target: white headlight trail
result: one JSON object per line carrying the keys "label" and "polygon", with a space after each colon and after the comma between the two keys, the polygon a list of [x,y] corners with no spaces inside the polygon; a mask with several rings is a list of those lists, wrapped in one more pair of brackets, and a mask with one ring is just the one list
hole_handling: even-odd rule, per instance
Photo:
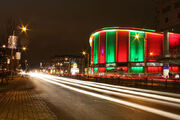
{"label": "white headlight trail", "polygon": [[154,114],[158,115],[172,119],[178,120],[180,119],[180,115],[179,115],[172,113],[157,109],[149,107],[134,103],[130,102],[129,102],[115,98],[99,94],[95,93],[80,89],[66,85],[62,84],[58,82],[53,81],[42,77],[43,76],[37,76],[37,78],[41,78],[40,79],[56,85],[72,90],[80,93],[88,95],[99,98],[113,102],[121,104],[127,106],[142,110],[143,111],[149,112]]}
{"label": "white headlight trail", "polygon": [[[178,103],[180,103],[180,99],[176,98],[174,98],[166,96],[158,95],[149,93],[145,93],[136,91],[128,90],[124,89],[116,88],[105,86],[95,84],[84,81],[70,79],[68,78],[64,78],[62,77],[58,79],[63,80],[65,80],[70,82],[74,82],[82,84],[96,87],[110,90],[120,92],[131,94],[135,95],[144,96],[150,98],[158,99],[161,100],[173,102]],[[47,78],[51,79],[55,76],[45,76],[47,75],[43,76],[43,77],[47,77]]]}
{"label": "white headlight trail", "polygon": [[[175,107],[180,107],[180,104],[172,103],[166,101],[158,100],[149,98],[141,97],[143,96],[138,96],[127,94],[122,93],[118,92],[111,91],[104,89],[94,88],[94,86],[92,85],[88,85],[87,87],[85,83],[85,85],[80,83],[77,83],[73,81],[70,81],[58,80],[54,78],[50,78],[50,80],[51,80],[62,83],[71,85],[76,86],[83,88],[84,88],[100,92],[106,93],[112,95],[121,96],[119,97],[124,97],[135,98],[141,100],[152,102],[160,104],[162,104]],[[91,86],[93,87],[88,87]]]}
{"label": "white headlight trail", "polygon": [[149,90],[137,88],[129,87],[113,85],[102,83],[88,81],[84,81],[76,79],[67,78],[63,77],[62,77],[53,76],[47,75],[51,77],[48,78],[52,78],[52,77],[62,80],[60,79],[69,80],[78,81],[85,82],[93,84],[101,85],[109,87],[120,88],[130,90],[144,92],[157,94],[169,96],[176,97],[180,97],[180,94],[172,93],[168,92],[164,92],[152,90]]}

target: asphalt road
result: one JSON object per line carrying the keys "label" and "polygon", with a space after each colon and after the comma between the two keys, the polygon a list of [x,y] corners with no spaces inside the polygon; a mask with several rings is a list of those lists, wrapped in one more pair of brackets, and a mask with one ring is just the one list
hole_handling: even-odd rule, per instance
{"label": "asphalt road", "polygon": [[36,89],[41,95],[45,99],[52,110],[57,116],[59,120],[164,120],[175,119],[180,120],[180,94],[167,93],[163,92],[146,90],[142,89],[137,89],[128,87],[118,86],[111,85],[93,82],[74,80],[74,79],[59,77],[36,73],[30,73],[29,75],[31,79],[29,79],[35,83]]}

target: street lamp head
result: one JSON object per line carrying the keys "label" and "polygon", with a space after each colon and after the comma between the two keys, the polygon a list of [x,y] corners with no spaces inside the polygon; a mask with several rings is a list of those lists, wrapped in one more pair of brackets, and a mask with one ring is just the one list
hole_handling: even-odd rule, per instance
{"label": "street lamp head", "polygon": [[27,28],[27,24],[26,26],[22,25],[18,28],[21,29],[21,32],[25,32],[26,33],[28,29]]}
{"label": "street lamp head", "polygon": [[1,46],[4,48],[6,48],[6,45]]}
{"label": "street lamp head", "polygon": [[27,48],[26,47],[22,47],[22,50],[25,51],[26,51]]}
{"label": "street lamp head", "polygon": [[23,26],[22,31],[26,32],[27,28],[25,26],[24,28]]}
{"label": "street lamp head", "polygon": [[83,50],[82,55],[86,55],[87,54],[85,50],[84,52]]}
{"label": "street lamp head", "polygon": [[66,57],[65,60],[66,61],[69,59]]}

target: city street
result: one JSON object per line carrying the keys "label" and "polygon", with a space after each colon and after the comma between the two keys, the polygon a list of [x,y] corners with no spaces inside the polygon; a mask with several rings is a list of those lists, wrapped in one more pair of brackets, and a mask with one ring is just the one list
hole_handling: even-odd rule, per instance
{"label": "city street", "polygon": [[175,119],[180,120],[180,95],[178,94],[165,92],[153,91],[127,87],[111,85],[93,82],[83,81],[71,79],[70,78],[58,77],[50,75],[38,73],[29,73],[30,78],[36,86],[36,90],[38,90],[41,95],[47,102],[53,112],[57,115],[58,119],[73,120],[120,120],[118,119],[125,120],[162,120]]}
{"label": "city street", "polygon": [[101,0],[50,0],[30,0],[10,1],[6,0],[2,1],[0,25],[0,120],[180,120],[180,0]]}

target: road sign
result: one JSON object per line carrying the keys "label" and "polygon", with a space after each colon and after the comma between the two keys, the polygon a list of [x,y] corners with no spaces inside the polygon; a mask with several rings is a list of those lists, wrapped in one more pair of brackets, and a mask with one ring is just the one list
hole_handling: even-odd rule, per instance
{"label": "road sign", "polygon": [[163,73],[164,78],[169,78],[169,66],[164,66]]}
{"label": "road sign", "polygon": [[19,60],[21,59],[21,52],[16,52],[16,59]]}
{"label": "road sign", "polygon": [[12,35],[14,36],[9,36],[8,41],[8,48],[15,49],[17,44],[17,36],[16,36]]}

